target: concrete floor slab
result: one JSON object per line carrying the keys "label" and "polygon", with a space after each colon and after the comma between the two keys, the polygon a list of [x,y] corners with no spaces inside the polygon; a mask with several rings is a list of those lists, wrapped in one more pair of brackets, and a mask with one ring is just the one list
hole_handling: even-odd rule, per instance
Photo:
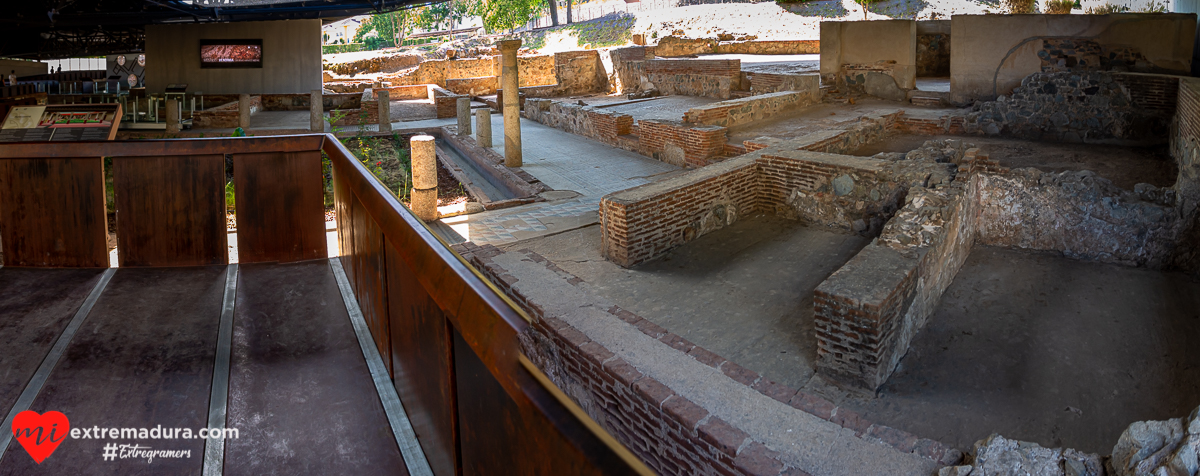
{"label": "concrete floor slab", "polygon": [[777,382],[798,389],[812,378],[817,344],[813,335],[813,291],[825,278],[856,254],[870,240],[854,235],[845,235],[803,226],[797,222],[771,216],[748,217],[730,227],[710,233],[657,259],[632,269],[623,269],[600,256],[600,228],[591,227],[517,244],[511,248],[527,248],[541,254],[561,268],[588,282],[597,294],[705,348]]}
{"label": "concrete floor slab", "polygon": [[714,103],[721,100],[710,98],[675,95],[660,97],[653,100],[612,106],[603,108],[606,110],[631,115],[635,122],[647,119],[682,121],[685,114],[689,109]]}
{"label": "concrete floor slab", "polygon": [[910,350],[877,399],[847,398],[833,400],[865,415],[869,419],[964,449],[993,432],[1050,447],[1064,446],[1107,455],[1124,429],[1133,421],[1162,420],[1187,414],[1200,403],[1200,356],[1196,344],[1200,331],[1200,283],[1182,274],[1079,261],[1049,254],[976,246],[926,326],[915,338]]}
{"label": "concrete floor slab", "polygon": [[837,128],[855,122],[863,116],[889,114],[902,110],[907,110],[911,105],[863,96],[855,104],[819,103],[768,119],[743,126],[731,128],[727,135],[729,143],[740,144],[744,141],[764,136],[786,139],[798,137],[815,132]]}
{"label": "concrete floor slab", "polygon": [[731,54],[712,54],[710,55],[698,55],[697,59],[737,59],[741,61],[741,70],[748,72],[757,72],[777,74],[792,74],[819,73],[820,54],[777,55]]}

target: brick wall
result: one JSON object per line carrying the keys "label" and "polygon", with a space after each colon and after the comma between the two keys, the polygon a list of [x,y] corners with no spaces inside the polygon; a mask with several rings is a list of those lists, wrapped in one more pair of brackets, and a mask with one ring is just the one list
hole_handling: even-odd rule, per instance
{"label": "brick wall", "polygon": [[466,95],[458,94],[436,86],[430,88],[430,92],[434,96],[434,100],[437,118],[450,118],[457,117],[457,99],[463,97],[467,97]]}
{"label": "brick wall", "polygon": [[[874,391],[883,385],[907,352],[912,339],[925,324],[967,257],[975,241],[979,206],[977,172],[994,165],[975,148],[967,152],[953,183],[930,189],[916,187],[909,190],[905,205],[888,223],[879,238],[818,286],[814,294],[814,323],[817,342],[817,371],[833,379]],[[925,235],[920,239],[910,239],[914,230]]]}
{"label": "brick wall", "polygon": [[[219,128],[234,128],[239,127],[240,115],[240,101],[235,97],[233,101],[201,111],[194,112],[192,118],[192,127],[196,129]],[[251,95],[250,100],[250,110],[251,116],[264,108],[261,95]]]}
{"label": "brick wall", "polygon": [[[516,289],[517,278],[491,260],[501,251],[493,247],[463,243],[454,248],[534,318],[531,327],[520,336],[523,353],[590,416],[658,474],[670,475],[725,474],[809,476],[806,472],[784,463],[781,455],[660,382],[641,373],[629,363],[563,320],[558,319]],[[849,430],[857,438],[873,441],[947,466],[961,461],[962,453],[937,442],[869,421],[853,411],[839,407],[821,397],[781,385],[701,347],[619,306],[611,306],[605,311],[646,334],[778,402]],[[577,287],[583,280],[564,271],[534,252],[519,251]]]}
{"label": "brick wall", "polygon": [[386,88],[380,88],[389,92],[389,100],[395,100],[424,99],[430,99],[429,84],[418,84],[414,85],[391,86]]}
{"label": "brick wall", "polygon": [[602,252],[606,258],[624,267],[629,267],[652,258],[672,248],[736,221],[737,217],[753,212],[757,203],[757,184],[759,177],[754,157],[732,159],[698,170],[687,175],[608,195],[602,199],[600,206],[600,218],[603,230],[602,239]]}
{"label": "brick wall", "polygon": [[1114,81],[1122,85],[1129,93],[1132,104],[1137,108],[1174,113],[1178,102],[1179,76],[1132,73],[1120,73],[1113,76]]}
{"label": "brick wall", "polygon": [[525,117],[555,128],[594,139],[609,144],[615,144],[618,135],[629,134],[633,121],[632,116],[604,109],[563,102],[557,102],[547,99],[529,98],[526,102],[523,113]]}
{"label": "brick wall", "polygon": [[750,91],[754,94],[765,94],[782,91],[807,91],[813,94],[813,101],[820,100],[820,78],[818,74],[778,74],[755,72],[746,72],[750,85]]}
{"label": "brick wall", "polygon": [[703,167],[723,158],[725,144],[727,140],[727,128],[718,126],[692,126],[675,121],[657,120],[640,120],[638,124],[639,147],[644,155],[649,155],[659,160],[681,166]]}

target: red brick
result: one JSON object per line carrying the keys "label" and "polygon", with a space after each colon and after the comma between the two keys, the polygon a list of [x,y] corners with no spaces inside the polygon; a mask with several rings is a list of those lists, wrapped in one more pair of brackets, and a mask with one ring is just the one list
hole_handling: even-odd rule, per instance
{"label": "red brick", "polygon": [[749,437],[746,433],[730,425],[723,420],[714,416],[710,416],[708,420],[698,428],[701,438],[711,444],[719,451],[731,456],[735,456],[738,450]]}
{"label": "red brick", "polygon": [[618,381],[627,386],[632,384],[644,376],[627,362],[620,358],[615,358],[603,364],[604,369],[612,373]]}
{"label": "red brick", "polygon": [[863,418],[860,414],[842,407],[838,407],[835,411],[830,421],[839,425],[846,429],[850,429],[855,431],[856,436],[863,436],[872,424],[872,423]]}
{"label": "red brick", "polygon": [[778,459],[779,453],[771,450],[761,443],[757,442],[751,442],[740,452],[734,460],[735,467],[748,475],[759,476],[777,476],[783,469],[783,465]]}
{"label": "red brick", "polygon": [[666,400],[662,405],[662,408],[667,415],[689,430],[695,430],[700,421],[710,414],[707,410],[681,396],[675,395]]}
{"label": "red brick", "polygon": [[686,339],[673,333],[668,333],[662,336],[659,340],[675,349],[686,353],[696,346]]}
{"label": "red brick", "polygon": [[823,398],[811,395],[800,391],[787,403],[793,407],[806,412],[823,419],[830,420],[836,407],[834,404]]}
{"label": "red brick", "polygon": [[655,379],[649,377],[645,377],[636,381],[633,385],[633,389],[643,398],[647,401],[653,404],[654,408],[660,408],[663,402],[675,394],[672,390]]}
{"label": "red brick", "polygon": [[912,452],[919,438],[909,433],[883,425],[875,424],[868,429],[867,434],[878,439],[902,452],[907,453]]}
{"label": "red brick", "polygon": [[761,378],[751,387],[763,394],[787,405],[791,399],[798,391],[785,385],[777,383],[765,378]]}
{"label": "red brick", "polygon": [[760,378],[759,374],[730,361],[721,366],[722,372],[727,376],[745,385],[752,385]]}

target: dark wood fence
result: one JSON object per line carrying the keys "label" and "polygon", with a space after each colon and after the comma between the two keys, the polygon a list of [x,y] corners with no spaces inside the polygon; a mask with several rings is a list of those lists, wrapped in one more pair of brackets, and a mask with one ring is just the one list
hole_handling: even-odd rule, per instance
{"label": "dark wood fence", "polygon": [[6,266],[107,267],[107,233],[103,158],[111,157],[117,211],[117,240],[121,266],[178,266],[228,263],[224,195],[226,154],[233,157],[240,262],[325,259],[321,150],[330,158],[342,263],[373,336],[433,470],[436,475],[477,474],[651,474],[646,467],[587,416],[521,354],[517,336],[529,326],[529,317],[435,236],[339,142],[328,134],[274,137],[0,145],[0,231]]}

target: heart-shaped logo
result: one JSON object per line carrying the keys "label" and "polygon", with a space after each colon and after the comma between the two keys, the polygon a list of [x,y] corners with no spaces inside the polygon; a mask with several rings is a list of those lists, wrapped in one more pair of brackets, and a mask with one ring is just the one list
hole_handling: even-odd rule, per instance
{"label": "heart-shaped logo", "polygon": [[70,431],[70,425],[68,419],[63,413],[56,411],[50,411],[43,414],[28,410],[20,413],[13,420],[12,429],[15,438],[35,461],[39,464],[55,451],[62,441],[66,439]]}

